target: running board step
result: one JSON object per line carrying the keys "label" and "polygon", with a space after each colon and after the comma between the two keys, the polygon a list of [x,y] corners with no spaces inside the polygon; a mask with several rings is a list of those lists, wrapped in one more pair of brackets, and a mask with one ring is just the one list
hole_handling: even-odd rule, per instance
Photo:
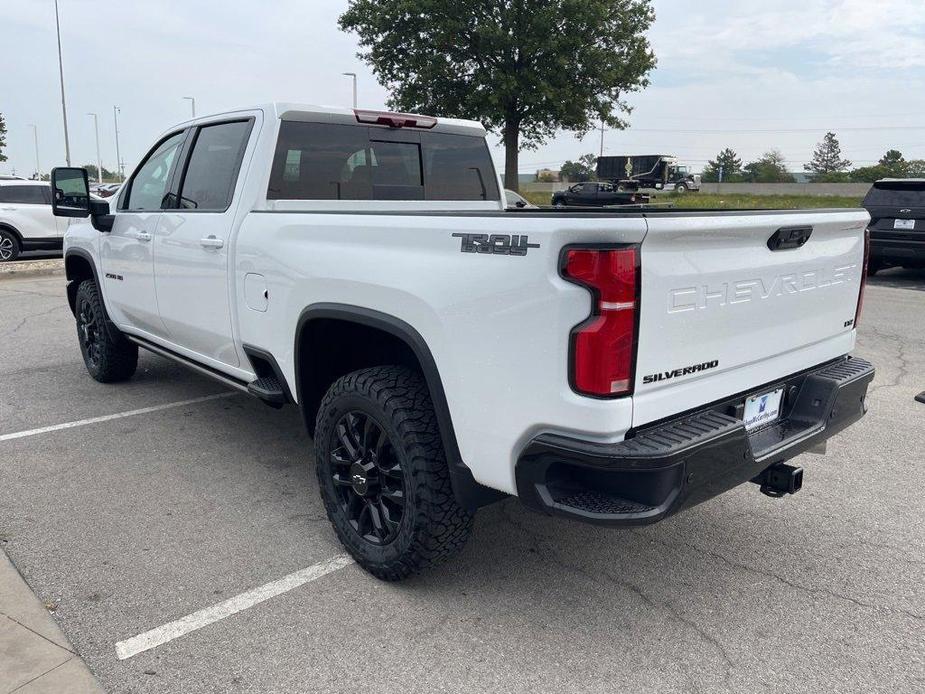
{"label": "running board step", "polygon": [[250,394],[260,399],[269,404],[276,405],[284,405],[288,400],[285,390],[280,382],[275,375],[266,375],[258,378],[247,385],[247,389]]}

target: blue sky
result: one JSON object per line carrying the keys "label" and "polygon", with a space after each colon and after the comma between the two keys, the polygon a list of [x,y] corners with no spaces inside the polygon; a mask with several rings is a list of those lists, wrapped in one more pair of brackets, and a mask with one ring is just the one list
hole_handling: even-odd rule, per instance
{"label": "blue sky", "polygon": [[[650,37],[660,63],[648,89],[629,98],[634,107],[629,130],[605,133],[605,154],[657,152],[676,154],[697,170],[722,147],[731,146],[747,160],[770,148],[781,149],[793,170],[799,170],[827,129],[836,130],[846,156],[857,164],[873,162],[889,147],[897,147],[911,159],[925,156],[925,0],[766,0],[762,3],[727,0],[655,0],[657,19]],[[199,114],[275,99],[349,106],[350,82],[340,72],[358,72],[360,105],[381,108],[387,95],[356,56],[355,37],[338,32],[336,20],[346,3],[333,0],[275,0],[271,3],[206,0],[60,0],[71,147],[75,164],[95,160],[92,112],[99,113],[102,159],[107,169],[115,166],[112,105],[119,105],[122,157],[130,168],[160,131],[189,116],[189,103],[181,97],[195,95]],[[0,73],[0,110],[7,119],[8,161],[0,164],[0,172],[32,173],[36,165],[30,123],[38,127],[42,170],[64,162],[52,0],[3,0],[0,16],[6,66]],[[564,132],[544,146],[521,154],[521,171],[527,172],[599,149],[599,133],[580,140]]]}

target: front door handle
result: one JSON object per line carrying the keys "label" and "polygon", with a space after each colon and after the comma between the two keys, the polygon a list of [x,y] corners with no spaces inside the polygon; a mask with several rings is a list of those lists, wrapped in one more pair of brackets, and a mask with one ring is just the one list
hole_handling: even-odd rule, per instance
{"label": "front door handle", "polygon": [[150,233],[142,231],[138,231],[136,235],[136,239],[143,242],[147,242],[151,240],[152,237]]}
{"label": "front door handle", "polygon": [[207,237],[201,238],[200,243],[203,248],[212,249],[219,249],[223,247],[224,243],[223,239],[219,238],[214,235],[210,235]]}

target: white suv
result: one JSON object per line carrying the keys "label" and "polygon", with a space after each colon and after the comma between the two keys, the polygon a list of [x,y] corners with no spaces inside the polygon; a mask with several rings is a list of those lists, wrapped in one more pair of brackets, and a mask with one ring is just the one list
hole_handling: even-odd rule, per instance
{"label": "white suv", "polygon": [[23,250],[61,250],[64,232],[67,228],[67,220],[52,215],[50,185],[46,182],[22,180],[0,180],[0,262],[16,260]]}

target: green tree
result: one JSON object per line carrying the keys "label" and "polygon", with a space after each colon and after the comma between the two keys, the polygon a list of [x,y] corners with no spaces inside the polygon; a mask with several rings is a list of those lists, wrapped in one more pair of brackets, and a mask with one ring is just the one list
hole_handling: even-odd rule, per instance
{"label": "green tree", "polygon": [[702,181],[707,182],[718,182],[720,169],[722,169],[722,173],[723,181],[729,181],[736,180],[740,177],[742,170],[742,161],[733,149],[727,147],[719,153],[714,160],[710,160],[704,168],[702,175]]}
{"label": "green tree", "polygon": [[518,189],[518,155],[520,148],[535,148],[559,129],[585,134],[601,120],[615,130],[627,127],[621,116],[630,111],[624,95],[648,86],[647,74],[655,67],[655,57],[645,36],[655,17],[649,0],[425,0],[353,0],[338,21],[341,29],[359,34],[360,57],[370,65],[380,82],[390,91],[389,108],[476,119],[502,135],[505,148],[505,187]]}
{"label": "green tree", "polygon": [[743,171],[743,177],[746,181],[763,183],[776,182],[794,182],[793,177],[786,167],[784,158],[781,152],[777,150],[770,150],[757,160],[746,165]]}
{"label": "green tree", "polygon": [[594,154],[590,153],[582,156],[575,162],[569,160],[564,163],[560,170],[560,177],[571,182],[579,182],[593,180],[596,178],[596,162],[597,158]]}
{"label": "green tree", "polygon": [[908,160],[906,168],[906,176],[918,178],[925,177],[925,160],[921,159],[914,160]]}
{"label": "green tree", "polygon": [[907,162],[900,151],[891,148],[880,159],[876,165],[854,169],[849,174],[850,180],[860,182],[872,182],[884,178],[901,178],[909,176],[911,162]]}
{"label": "green tree", "polygon": [[[97,178],[97,166],[94,164],[85,164],[81,167],[86,169],[88,173],[88,178],[91,183],[96,182]],[[117,182],[118,178],[117,174],[108,170],[104,165],[102,168],[103,180],[110,182]]]}
{"label": "green tree", "polygon": [[7,161],[7,157],[3,151],[6,145],[6,135],[7,131],[4,118],[2,114],[0,114],[0,162]]}
{"label": "green tree", "polygon": [[804,166],[804,171],[809,172],[813,181],[834,181],[838,179],[844,180],[844,173],[853,165],[850,161],[841,158],[840,144],[834,132],[827,132],[823,139],[815,148],[812,160]]}

